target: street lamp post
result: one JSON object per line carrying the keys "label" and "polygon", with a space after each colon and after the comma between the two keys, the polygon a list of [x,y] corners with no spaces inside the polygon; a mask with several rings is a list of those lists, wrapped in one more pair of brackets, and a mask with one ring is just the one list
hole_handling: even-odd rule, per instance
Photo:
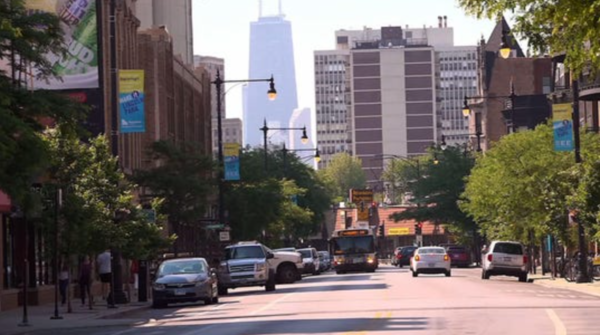
{"label": "street lamp post", "polygon": [[[268,155],[267,138],[268,140],[267,134],[269,130],[285,130],[283,131],[292,130],[302,130],[303,132],[301,139],[302,143],[304,144],[308,143],[308,138],[306,130],[306,126],[299,128],[301,127],[295,128],[271,128],[267,126],[267,122],[265,118],[264,121],[263,127],[259,128],[263,133],[264,158],[264,167],[266,172],[268,169]],[[309,150],[313,150],[315,149],[311,149]],[[296,149],[299,150],[301,149]]]}
{"label": "street lamp post", "polygon": [[274,79],[272,75],[271,78],[259,79],[229,80],[223,80],[220,75],[219,71],[217,70],[216,79],[211,83],[215,85],[217,98],[217,111],[218,143],[218,168],[219,172],[218,181],[218,217],[219,223],[224,224],[224,216],[225,211],[224,206],[224,194],[223,190],[224,182],[224,163],[223,150],[222,118],[221,114],[222,105],[221,101],[222,89],[223,84],[230,83],[269,82],[269,89],[267,93],[269,100],[273,100],[277,97],[277,92],[275,88]]}
{"label": "street lamp post", "polygon": [[287,153],[291,151],[292,152],[311,151],[315,151],[315,153],[314,158],[317,163],[321,160],[320,154],[318,148],[295,149],[287,149],[284,143],[282,150],[283,156],[284,172],[284,176],[286,176],[287,172]]}

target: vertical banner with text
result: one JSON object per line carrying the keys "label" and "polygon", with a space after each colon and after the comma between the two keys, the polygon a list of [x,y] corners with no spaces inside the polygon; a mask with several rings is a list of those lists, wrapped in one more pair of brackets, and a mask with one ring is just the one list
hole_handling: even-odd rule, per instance
{"label": "vertical banner with text", "polygon": [[224,143],[224,153],[225,175],[225,180],[231,181],[235,181],[240,180],[240,159],[239,155],[240,149],[240,143]]}
{"label": "vertical banner with text", "polygon": [[44,12],[51,13],[59,16],[65,41],[66,53],[61,55],[51,54],[45,55],[59,78],[38,79],[32,78],[34,89],[62,90],[69,89],[86,89],[99,87],[98,75],[99,71],[97,15],[96,10],[96,0],[26,0],[24,4],[29,13]]}
{"label": "vertical banner with text", "polygon": [[553,116],[554,147],[556,151],[572,151],[574,148],[572,114],[572,106],[569,102],[564,104],[555,104],[552,106]]}
{"label": "vertical banner with text", "polygon": [[144,70],[119,70],[119,94],[120,116],[120,129],[121,133],[141,133],[145,132],[144,94]]}

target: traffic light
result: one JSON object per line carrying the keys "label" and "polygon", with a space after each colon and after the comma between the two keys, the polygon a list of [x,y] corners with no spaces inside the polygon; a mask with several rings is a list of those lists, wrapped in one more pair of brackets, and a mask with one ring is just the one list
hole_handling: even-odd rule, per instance
{"label": "traffic light", "polygon": [[415,235],[422,235],[422,223],[416,223],[414,227],[415,227]]}
{"label": "traffic light", "polygon": [[381,237],[385,237],[385,224],[381,224],[378,228],[379,229],[378,234]]}

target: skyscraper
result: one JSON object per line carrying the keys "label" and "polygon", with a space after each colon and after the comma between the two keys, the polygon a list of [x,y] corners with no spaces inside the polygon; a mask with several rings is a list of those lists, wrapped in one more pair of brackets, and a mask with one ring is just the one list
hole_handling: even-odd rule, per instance
{"label": "skyscraper", "polygon": [[[312,137],[312,117],[310,108],[297,108],[293,113],[290,119],[288,128],[301,128],[306,127],[306,133],[308,137],[308,142],[305,144],[301,142],[301,138],[303,135],[302,130],[289,130],[289,144],[288,148],[293,149],[306,149],[314,147],[314,140]],[[299,155],[302,156],[307,156],[305,155]]]}
{"label": "skyscraper", "polygon": [[138,0],[136,4],[135,13],[136,17],[140,20],[140,30],[165,26],[167,30],[173,39],[173,54],[181,56],[185,64],[193,64],[193,42],[192,19],[192,0],[171,0],[167,1],[161,0]]}
{"label": "skyscraper", "polygon": [[[249,79],[262,79],[274,76],[276,88],[278,94],[276,100],[270,102],[267,97],[268,84],[261,82],[248,84],[244,114],[244,141],[246,145],[256,146],[262,144],[262,134],[259,130],[262,126],[265,118],[269,127],[287,127],[294,109],[298,107],[296,85],[294,55],[291,25],[290,21],[286,20],[281,8],[281,0],[279,0],[278,13],[271,15],[263,16],[262,1],[258,1],[260,8],[258,21],[251,22],[250,29],[250,48]],[[287,141],[287,136],[279,136],[276,141]],[[275,141],[274,136],[270,140]]]}

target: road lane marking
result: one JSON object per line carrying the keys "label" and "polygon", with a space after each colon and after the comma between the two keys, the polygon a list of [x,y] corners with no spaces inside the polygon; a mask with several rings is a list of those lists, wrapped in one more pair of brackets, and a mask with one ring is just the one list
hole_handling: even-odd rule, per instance
{"label": "road lane marking", "polygon": [[546,311],[553,324],[555,328],[555,335],[567,335],[567,331],[566,328],[556,313],[551,309],[546,309]]}
{"label": "road lane marking", "polygon": [[293,294],[294,293],[289,293],[279,298],[260,308],[256,310],[249,314],[247,315],[255,315],[263,311],[268,309],[274,305],[282,301]]}

